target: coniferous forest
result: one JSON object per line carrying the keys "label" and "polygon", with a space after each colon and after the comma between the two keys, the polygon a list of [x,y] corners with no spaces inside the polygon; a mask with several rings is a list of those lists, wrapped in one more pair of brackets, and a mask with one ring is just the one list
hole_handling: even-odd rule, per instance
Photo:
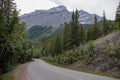
{"label": "coniferous forest", "polygon": [[13,0],[0,0],[0,75],[7,72],[12,70],[17,64],[25,63],[27,61],[31,61],[32,59],[33,50],[32,49],[33,47],[31,42],[27,39],[26,24],[21,22],[20,22],[18,14],[19,14],[19,12],[16,8],[16,5]]}
{"label": "coniferous forest", "polygon": [[[104,10],[103,13],[102,21],[98,21],[97,16],[96,14],[94,17],[94,23],[89,27],[85,28],[83,23],[82,25],[78,20],[81,15],[78,14],[78,10],[73,11],[71,17],[71,21],[67,23],[64,23],[64,27],[59,29],[58,31],[52,30],[52,27],[43,27],[39,25],[33,27],[27,31],[26,27],[26,23],[20,21],[19,16],[19,10],[17,10],[16,5],[13,0],[0,0],[0,76],[14,69],[15,66],[19,64],[23,64],[24,63],[32,60],[34,54],[34,58],[40,58],[47,61],[57,64],[65,66],[70,66],[74,68],[75,69],[82,70],[86,70],[96,72],[104,72],[114,76],[120,78],[120,14],[116,14],[116,16],[115,20],[109,20],[105,17],[107,15]],[[37,48],[39,51],[39,53],[34,53]],[[35,38],[39,38],[35,41],[31,41],[37,39]],[[39,41],[39,43],[36,42]],[[33,46],[34,43],[34,48]]]}
{"label": "coniferous forest", "polygon": [[[78,11],[76,10],[77,11],[73,11],[70,23],[65,23],[65,25],[63,31],[57,36],[45,43],[43,46],[41,54],[42,58],[51,62],[54,62],[61,65],[73,65],[74,68],[87,67],[84,69],[87,69],[91,71],[106,72],[110,74],[115,76],[120,77],[120,67],[119,69],[120,63],[120,55],[119,51],[120,47],[120,43],[118,37],[120,34],[119,29],[120,31],[120,16],[118,15],[116,15],[116,20],[114,21],[107,20],[106,17],[105,11],[103,11],[103,17],[102,21],[99,22],[98,23],[96,15],[94,18],[94,23],[91,27],[87,28],[87,29],[83,27],[83,25],[78,23],[78,17],[81,15],[78,15]],[[83,66],[78,66],[80,65],[82,65]],[[75,66],[76,64],[77,66]]]}
{"label": "coniferous forest", "polygon": [[[72,18],[70,23],[65,23],[64,29],[60,34],[49,41],[43,46],[43,52],[45,49],[45,54],[42,55],[48,55],[49,55],[50,52],[52,53],[50,55],[54,56],[59,55],[59,53],[66,52],[68,50],[73,49],[73,50],[80,46],[81,45],[85,44],[89,42],[91,42],[101,37],[108,35],[108,34],[113,32],[115,31],[119,31],[119,26],[120,28],[119,23],[120,25],[119,20],[117,20],[119,17],[120,16],[116,16],[116,20],[115,21],[111,21],[106,19],[106,16],[104,11],[103,14],[103,20],[100,22],[97,21],[97,17],[95,15],[94,20],[94,25],[93,23],[92,27],[88,28],[87,29],[82,26],[83,25],[78,23],[78,18],[80,15],[79,16],[76,9],[76,11],[72,13]],[[48,54],[46,53],[48,52]]]}

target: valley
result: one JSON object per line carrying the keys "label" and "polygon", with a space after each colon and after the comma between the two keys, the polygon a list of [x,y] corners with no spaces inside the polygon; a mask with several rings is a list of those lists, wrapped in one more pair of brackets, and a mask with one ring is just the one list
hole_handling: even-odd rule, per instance
{"label": "valley", "polygon": [[[42,1],[40,0],[36,1],[30,0],[29,2],[26,0],[25,1],[21,0],[0,0],[0,80],[120,80],[120,3],[118,0],[114,1],[96,0],[91,2],[83,0],[79,1],[80,0],[72,1],[74,0],[68,1],[60,0],[46,0]],[[21,16],[20,10],[23,12]],[[33,4],[27,4],[31,2]],[[19,10],[20,6],[22,8]],[[24,12],[28,12],[27,14]],[[104,4],[107,3],[107,5]]]}

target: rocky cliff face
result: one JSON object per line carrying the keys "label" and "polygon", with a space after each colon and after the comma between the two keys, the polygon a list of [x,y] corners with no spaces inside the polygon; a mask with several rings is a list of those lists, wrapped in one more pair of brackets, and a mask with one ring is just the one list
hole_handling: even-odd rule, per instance
{"label": "rocky cliff face", "polygon": [[[48,26],[52,26],[53,28],[57,28],[64,24],[66,22],[70,22],[71,20],[71,14],[73,14],[69,11],[68,11],[66,7],[62,6],[57,6],[59,7],[55,7],[48,10],[37,10],[28,14],[23,14],[25,15],[20,16],[20,19],[21,21],[26,23],[27,25],[27,29],[31,28],[32,26],[39,25]],[[91,14],[87,12],[83,11],[85,10],[82,10],[78,11],[80,16],[79,18],[79,22],[83,24],[92,24],[94,22],[94,18],[95,14]],[[98,21],[100,21],[102,18],[100,16],[96,16],[98,17]]]}

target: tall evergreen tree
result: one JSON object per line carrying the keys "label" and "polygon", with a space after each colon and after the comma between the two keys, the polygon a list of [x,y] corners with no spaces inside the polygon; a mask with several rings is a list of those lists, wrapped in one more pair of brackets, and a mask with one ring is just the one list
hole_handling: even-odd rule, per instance
{"label": "tall evergreen tree", "polygon": [[69,45],[70,47],[69,42],[69,38],[71,37],[69,37],[71,32],[70,31],[70,24],[66,23],[65,24],[62,36],[62,50],[66,50],[69,49]]}
{"label": "tall evergreen tree", "polygon": [[79,30],[79,41],[81,45],[85,40],[85,32],[83,27],[81,23]]}
{"label": "tall evergreen tree", "polygon": [[55,40],[55,51],[53,51],[57,54],[55,55],[59,55],[61,52],[61,44],[60,37],[58,35]]}
{"label": "tall evergreen tree", "polygon": [[70,36],[71,40],[70,38],[71,42],[70,41],[71,44],[71,48],[74,48],[78,46],[79,45],[79,41],[78,30],[78,24],[79,26],[78,21],[79,15],[77,10],[75,12],[73,11],[72,16],[71,29],[70,33],[71,32]]}
{"label": "tall evergreen tree", "polygon": [[105,13],[105,11],[103,11],[103,15],[102,26],[102,32],[101,30],[102,34],[106,34],[104,35],[108,34],[109,27],[108,24]]}
{"label": "tall evergreen tree", "polygon": [[120,29],[120,14],[117,14],[116,17],[115,24],[117,29]]}
{"label": "tall evergreen tree", "polygon": [[80,43],[79,38],[79,21],[78,20],[80,15],[78,14],[78,10],[76,8],[75,15],[75,28],[74,26],[75,34],[74,32],[75,38],[75,46],[79,46],[79,41]]}
{"label": "tall evergreen tree", "polygon": [[92,40],[94,40],[98,38],[99,36],[99,31],[100,33],[99,29],[97,21],[98,23],[97,19],[97,16],[95,14],[94,23],[94,24],[92,28]]}
{"label": "tall evergreen tree", "polygon": [[[19,59],[24,57],[21,57],[21,54],[23,54],[22,56],[26,57],[25,58],[25,61],[28,61],[28,57],[30,61],[32,58],[31,52],[29,52],[31,48],[30,49],[30,46],[28,50],[28,46],[25,46],[27,47],[23,49],[24,45],[23,43],[26,43],[26,45],[31,45],[30,44],[26,42],[28,41],[27,38],[26,33],[25,24],[20,22],[18,16],[18,11],[16,10],[16,6],[14,2],[12,1],[14,0],[1,0],[0,5],[0,64],[1,62],[0,67],[0,73],[4,73],[11,70],[14,65],[19,62],[20,64]],[[26,50],[26,52],[24,55],[23,53],[24,50]],[[29,53],[31,54],[28,54]]]}

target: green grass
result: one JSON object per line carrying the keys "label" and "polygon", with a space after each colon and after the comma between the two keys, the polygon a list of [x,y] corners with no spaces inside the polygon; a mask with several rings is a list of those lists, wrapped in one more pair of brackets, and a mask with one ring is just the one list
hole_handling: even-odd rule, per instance
{"label": "green grass", "polygon": [[7,73],[1,76],[0,75],[0,80],[13,80],[13,71],[8,73]]}
{"label": "green grass", "polygon": [[64,64],[66,65],[55,63],[56,62],[51,62],[43,59],[44,61],[52,65],[57,66],[63,68],[69,69],[82,72],[93,74],[98,75],[109,77],[116,78],[120,79],[120,77],[118,77],[114,75],[112,75],[106,72],[97,72],[88,70],[84,68],[78,69],[74,67],[69,64]]}

